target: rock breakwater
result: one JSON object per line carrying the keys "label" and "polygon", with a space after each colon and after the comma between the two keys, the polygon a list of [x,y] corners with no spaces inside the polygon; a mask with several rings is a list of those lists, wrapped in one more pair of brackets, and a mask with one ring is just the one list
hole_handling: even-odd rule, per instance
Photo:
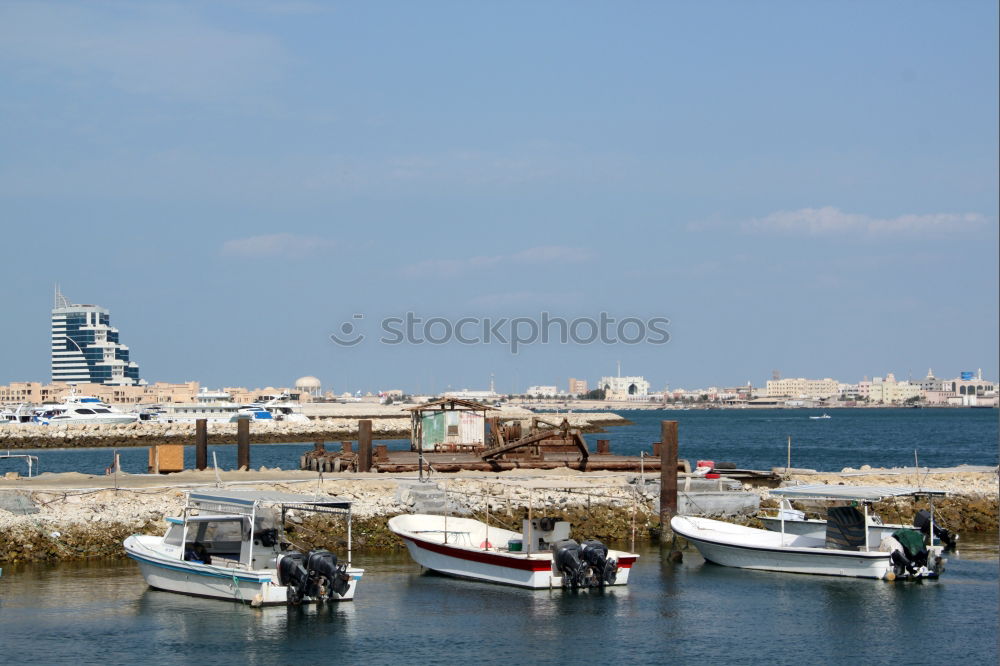
{"label": "rock breakwater", "polygon": [[[63,424],[52,426],[44,426],[33,424],[11,424],[0,426],[0,449],[113,447],[148,446],[158,444],[193,444],[195,436],[195,424],[140,421],[128,424]],[[252,443],[271,443],[355,440],[358,435],[358,419],[342,417],[314,418],[307,423],[280,421],[255,421],[251,423],[250,434]],[[585,413],[545,415],[547,419],[560,420],[565,417],[572,427],[588,432],[602,431],[603,426],[626,425],[628,421],[614,413]],[[410,420],[400,415],[372,418],[373,439],[390,439],[410,437]],[[230,444],[236,441],[236,423],[208,423],[208,444]]]}

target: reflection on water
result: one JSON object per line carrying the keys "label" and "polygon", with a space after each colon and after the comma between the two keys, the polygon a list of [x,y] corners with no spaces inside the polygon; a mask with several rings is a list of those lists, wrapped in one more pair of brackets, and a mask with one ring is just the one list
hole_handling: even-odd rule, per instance
{"label": "reflection on water", "polygon": [[889,583],[739,570],[707,564],[692,550],[685,551],[683,563],[669,563],[655,547],[643,547],[627,588],[585,592],[529,591],[423,573],[404,552],[356,557],[366,571],[355,601],[325,606],[255,609],[232,603],[149,590],[131,560],[6,567],[0,582],[0,645],[4,655],[45,655],[45,663],[203,662],[247,664],[345,662],[385,663],[540,662],[655,663],[702,660],[784,663],[853,661],[913,663],[913,655],[936,655],[942,636],[975,634],[976,639],[949,645],[949,660],[996,663],[997,557],[996,534],[965,541],[964,551],[952,556],[945,578],[934,583]]}

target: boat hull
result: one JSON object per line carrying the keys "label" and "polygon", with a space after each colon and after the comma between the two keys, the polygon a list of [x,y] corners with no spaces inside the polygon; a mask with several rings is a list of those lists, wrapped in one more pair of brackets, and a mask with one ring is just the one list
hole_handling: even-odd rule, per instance
{"label": "boat hull", "polygon": [[796,536],[791,545],[781,546],[781,534],[756,529],[737,526],[712,520],[679,516],[672,519],[671,526],[675,533],[692,542],[706,560],[720,565],[748,569],[820,575],[882,579],[892,568],[889,553],[876,551],[852,551],[821,548],[822,541]]}
{"label": "boat hull", "polygon": [[[445,575],[531,589],[562,588],[562,575],[554,565],[552,555],[546,552],[529,554],[503,551],[495,548],[478,548],[440,542],[422,538],[400,527],[396,518],[389,521],[390,529],[403,539],[413,560],[422,567]],[[627,585],[631,568],[638,556],[617,551],[609,551],[608,556],[617,559],[618,569],[614,585]],[[490,539],[497,541],[521,535],[503,530],[492,530]],[[452,523],[469,519],[452,519]]]}
{"label": "boat hull", "polygon": [[[155,537],[132,535],[124,543],[127,556],[136,561],[147,584],[156,589],[189,595],[248,603],[256,606],[265,605],[284,605],[288,603],[286,588],[278,583],[276,570],[259,570],[253,571],[195,563],[164,556],[155,550]],[[334,601],[353,601],[356,586],[363,574],[363,569],[348,568],[347,572],[351,578],[347,592],[342,596],[334,596]]]}

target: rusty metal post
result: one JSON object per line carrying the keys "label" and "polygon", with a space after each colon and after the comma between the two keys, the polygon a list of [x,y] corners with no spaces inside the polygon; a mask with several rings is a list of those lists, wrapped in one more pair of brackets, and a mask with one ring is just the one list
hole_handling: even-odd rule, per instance
{"label": "rusty metal post", "polygon": [[348,454],[352,453],[352,449],[353,443],[352,441],[342,441],[341,443],[342,449],[342,453]]}
{"label": "rusty metal post", "polygon": [[207,469],[207,419],[196,419],[196,431],[195,436],[196,456],[195,467],[198,471]]}
{"label": "rusty metal post", "polygon": [[677,468],[678,446],[678,422],[663,420],[661,424],[661,440],[659,449],[661,454],[660,463],[661,486],[660,503],[660,513],[661,527],[665,532],[668,528],[670,520],[677,512]]}
{"label": "rusty metal post", "polygon": [[359,450],[358,471],[363,472],[370,472],[372,465],[372,421],[369,419],[359,420]]}
{"label": "rusty metal post", "polygon": [[237,468],[250,470],[250,444],[249,433],[250,419],[242,418],[237,421]]}
{"label": "rusty metal post", "polygon": [[660,452],[661,442],[655,442],[651,444],[653,449],[652,456],[655,457],[660,457]]}
{"label": "rusty metal post", "polygon": [[597,454],[609,454],[610,452],[609,440],[605,439],[597,439]]}
{"label": "rusty metal post", "polygon": [[387,461],[389,456],[388,449],[386,444],[377,444],[375,447],[375,458],[381,460]]}

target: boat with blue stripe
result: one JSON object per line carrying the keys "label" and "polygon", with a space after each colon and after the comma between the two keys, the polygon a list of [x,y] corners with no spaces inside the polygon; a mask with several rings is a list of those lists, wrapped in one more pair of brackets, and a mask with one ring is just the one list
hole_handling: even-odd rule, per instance
{"label": "boat with blue stripe", "polygon": [[[254,606],[327,602],[351,600],[364,571],[351,565],[351,501],[344,498],[248,490],[190,491],[182,516],[167,518],[167,529],[163,535],[132,535],[124,541],[126,554],[137,562],[147,584],[153,588],[196,596],[216,598],[246,603]],[[304,553],[291,549],[285,538],[284,524],[291,514],[304,512],[328,514],[346,519],[347,528],[347,562],[341,564],[334,553],[324,549],[317,549]]]}

